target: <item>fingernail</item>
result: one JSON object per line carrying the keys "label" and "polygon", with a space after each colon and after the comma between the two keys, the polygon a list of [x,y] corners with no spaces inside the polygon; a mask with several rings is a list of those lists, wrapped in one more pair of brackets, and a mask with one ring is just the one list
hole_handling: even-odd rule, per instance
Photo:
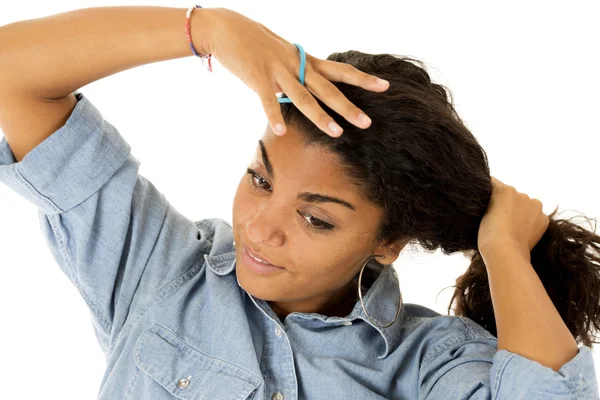
{"label": "fingernail", "polygon": [[388,86],[389,84],[390,83],[386,80],[379,78],[377,78],[377,84],[383,86]]}
{"label": "fingernail", "polygon": [[341,131],[341,127],[337,124],[335,122],[331,121],[328,125],[329,129],[334,133],[337,133]]}
{"label": "fingernail", "polygon": [[277,123],[274,128],[275,133],[282,136],[285,131],[285,129],[282,123]]}
{"label": "fingernail", "polygon": [[364,113],[360,113],[358,116],[358,118],[359,122],[363,125],[367,125],[371,123],[371,119],[366,115]]}

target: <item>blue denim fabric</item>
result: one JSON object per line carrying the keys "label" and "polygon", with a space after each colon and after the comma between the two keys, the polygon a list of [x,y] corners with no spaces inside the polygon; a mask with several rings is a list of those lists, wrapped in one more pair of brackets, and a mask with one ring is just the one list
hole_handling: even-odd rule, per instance
{"label": "blue denim fabric", "polygon": [[[153,184],[138,173],[140,162],[130,154],[130,145],[81,92],[76,92],[78,103],[67,122],[17,163],[4,137],[0,143],[0,180],[39,208],[40,227],[56,261],[89,306],[96,336],[108,362],[98,395],[99,400],[236,399],[598,399],[598,387],[590,348],[584,346],[558,372],[507,350],[497,351],[497,339],[471,319],[439,314],[422,306],[403,302],[401,316],[392,327],[381,329],[369,321],[358,302],[347,317],[329,317],[316,313],[290,313],[282,323],[266,302],[244,292],[236,278],[232,229],[229,223],[216,217],[193,222],[175,210]],[[400,284],[390,268],[374,269],[372,283],[363,297],[368,312],[383,324],[394,319]]]}

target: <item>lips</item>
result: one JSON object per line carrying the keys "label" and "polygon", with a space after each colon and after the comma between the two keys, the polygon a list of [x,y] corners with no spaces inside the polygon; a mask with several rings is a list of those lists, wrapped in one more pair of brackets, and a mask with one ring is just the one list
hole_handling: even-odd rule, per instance
{"label": "lips", "polygon": [[244,244],[246,247],[250,255],[261,260],[266,262],[270,264],[269,265],[281,268],[284,268],[277,265],[273,264],[270,260],[254,250],[253,248],[249,246]]}

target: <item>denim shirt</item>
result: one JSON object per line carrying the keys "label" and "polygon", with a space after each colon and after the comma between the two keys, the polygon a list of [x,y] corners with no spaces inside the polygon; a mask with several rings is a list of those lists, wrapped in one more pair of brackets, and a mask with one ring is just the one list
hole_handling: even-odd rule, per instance
{"label": "denim shirt", "polygon": [[466,317],[441,315],[425,307],[401,301],[398,279],[391,269],[368,266],[371,282],[363,298],[368,313],[382,325],[394,319],[400,299],[401,315],[389,328],[380,328],[370,321],[358,301],[349,315],[329,317],[321,314],[294,312],[281,321],[266,301],[253,297],[240,286],[235,273],[236,261],[231,224],[216,217],[193,222],[175,210],[153,184],[138,173],[140,162],[131,155],[128,143],[81,92],[75,92],[78,102],[65,124],[17,162],[4,137],[0,142],[0,180],[38,207],[41,230],[57,263],[77,289],[88,306],[96,337],[108,361],[97,398],[108,400],[208,399],[213,400],[269,399],[274,400],[313,399],[598,399],[598,388],[591,349],[584,346],[558,372],[515,353],[497,349],[497,339],[478,324]]}

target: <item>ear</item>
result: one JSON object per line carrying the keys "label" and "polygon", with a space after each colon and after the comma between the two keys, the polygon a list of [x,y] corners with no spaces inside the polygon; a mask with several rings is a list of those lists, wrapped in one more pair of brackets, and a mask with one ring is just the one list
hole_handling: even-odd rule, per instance
{"label": "ear", "polygon": [[385,258],[380,257],[376,257],[377,261],[382,264],[391,264],[396,261],[400,253],[405,246],[410,240],[405,238],[403,239],[399,239],[395,241],[387,242],[378,246],[374,250],[374,254],[385,256]]}

